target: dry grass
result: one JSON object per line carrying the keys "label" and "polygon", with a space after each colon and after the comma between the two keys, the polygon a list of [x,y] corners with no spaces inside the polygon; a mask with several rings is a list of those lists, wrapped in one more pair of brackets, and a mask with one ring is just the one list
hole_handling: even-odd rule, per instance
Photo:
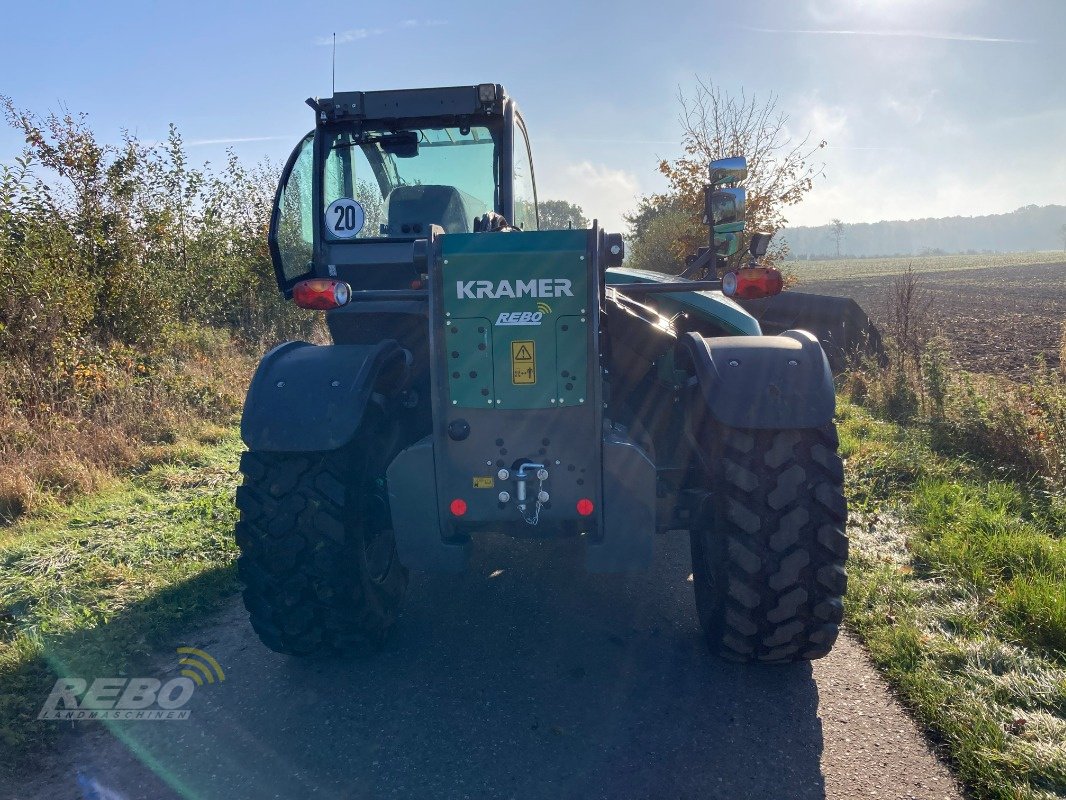
{"label": "dry grass", "polygon": [[1064,378],[1066,378],[1066,323],[1064,323],[1060,342],[1059,361],[1059,367],[1060,375]]}
{"label": "dry grass", "polygon": [[[1016,480],[1036,482],[1052,493],[1066,492],[1066,371],[1051,368],[1038,359],[1023,384],[1002,376],[966,372],[951,366],[950,342],[935,335],[929,315],[929,291],[919,276],[909,270],[895,277],[885,316],[891,323],[885,334],[890,357],[887,367],[872,363],[859,363],[842,378],[843,395],[893,421],[929,429],[932,448],[943,455],[970,458]],[[1066,332],[1064,328],[1061,345],[1066,352]]]}
{"label": "dry grass", "polygon": [[189,328],[175,334],[171,342],[151,354],[133,356],[123,347],[85,355],[57,368],[48,380],[27,364],[5,363],[0,379],[0,523],[9,524],[20,516],[104,487],[117,473],[172,459],[183,449],[221,441],[240,408],[254,362],[226,333]]}

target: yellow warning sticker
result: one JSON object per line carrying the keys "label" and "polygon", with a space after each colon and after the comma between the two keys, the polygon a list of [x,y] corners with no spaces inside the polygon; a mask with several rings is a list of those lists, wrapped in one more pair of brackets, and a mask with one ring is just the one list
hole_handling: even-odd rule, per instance
{"label": "yellow warning sticker", "polygon": [[511,341],[512,383],[516,385],[528,385],[536,383],[536,369],[535,342],[530,340]]}
{"label": "yellow warning sticker", "polygon": [[494,488],[494,476],[475,476],[473,479],[473,488],[478,489],[490,489]]}

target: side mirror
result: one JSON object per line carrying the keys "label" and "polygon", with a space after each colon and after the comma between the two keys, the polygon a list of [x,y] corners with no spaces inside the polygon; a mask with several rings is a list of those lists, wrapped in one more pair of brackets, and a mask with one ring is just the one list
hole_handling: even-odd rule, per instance
{"label": "side mirror", "polygon": [[705,215],[715,234],[740,233],[744,230],[745,203],[746,195],[745,189],[738,187],[707,191],[705,199]]}
{"label": "side mirror", "polygon": [[746,158],[742,156],[736,156],[711,161],[709,167],[710,185],[714,187],[729,183],[735,183],[745,180],[747,176],[747,167]]}
{"label": "side mirror", "polygon": [[760,232],[752,234],[749,245],[749,252],[754,259],[761,258],[766,253],[773,234],[771,233]]}

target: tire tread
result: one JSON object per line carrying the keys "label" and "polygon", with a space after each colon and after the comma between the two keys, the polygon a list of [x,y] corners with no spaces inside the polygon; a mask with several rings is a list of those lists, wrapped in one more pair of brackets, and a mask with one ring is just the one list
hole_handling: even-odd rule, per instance
{"label": "tire tread", "polygon": [[845,566],[848,550],[842,462],[837,452],[838,440],[834,425],[818,429],[764,431],[730,429],[713,425],[699,441],[704,463],[721,465],[709,481],[716,511],[714,528],[692,532],[693,574],[700,622],[713,649],[732,661],[787,662],[825,657],[838,636],[843,613],[842,599],[847,583]]}
{"label": "tire tread", "polygon": [[267,648],[290,655],[308,655],[323,651],[343,651],[382,643],[395,621],[407,583],[407,573],[397,561],[381,584],[370,581],[362,548],[362,533],[353,500],[353,454],[344,450],[311,455],[247,451],[241,455],[240,469],[245,479],[235,495],[240,517],[234,533],[240,549],[237,565],[243,587],[243,599],[254,629]]}

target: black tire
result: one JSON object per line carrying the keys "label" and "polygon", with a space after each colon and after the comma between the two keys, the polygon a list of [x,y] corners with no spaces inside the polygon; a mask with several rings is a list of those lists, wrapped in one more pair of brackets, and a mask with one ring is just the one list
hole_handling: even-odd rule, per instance
{"label": "black tire", "polygon": [[708,430],[710,441],[700,442],[701,455],[710,473],[713,527],[691,532],[693,578],[698,616],[710,647],[721,656],[734,661],[793,662],[819,658],[829,653],[837,637],[843,613],[848,548],[842,462],[837,453],[838,441],[834,425],[806,430],[741,430],[712,425]]}
{"label": "black tire", "polygon": [[244,452],[240,463],[245,482],[236,492],[240,517],[235,533],[240,550],[237,572],[244,585],[243,598],[254,629],[267,648],[295,656],[381,645],[396,620],[409,575],[397,558],[385,486],[385,469],[397,450],[393,426],[368,422],[352,444],[342,450],[322,453],[292,453]]}

